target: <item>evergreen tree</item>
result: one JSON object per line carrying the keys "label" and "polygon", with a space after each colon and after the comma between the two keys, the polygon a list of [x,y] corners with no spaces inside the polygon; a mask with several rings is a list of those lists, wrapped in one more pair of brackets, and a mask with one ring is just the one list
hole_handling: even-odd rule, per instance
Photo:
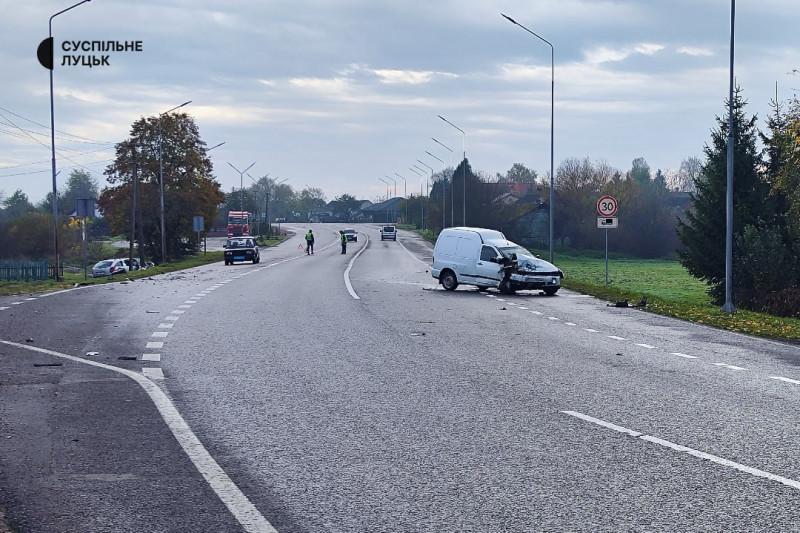
{"label": "evergreen tree", "polygon": [[[725,118],[717,117],[717,128],[712,133],[711,144],[704,147],[705,162],[695,184],[696,191],[692,195],[693,208],[687,212],[685,221],[678,220],[678,235],[685,249],[679,253],[681,262],[691,275],[706,282],[709,287],[709,293],[717,304],[723,303],[725,298],[726,197],[727,185],[727,151],[728,121],[726,112]],[[761,220],[769,219],[770,214],[764,212],[764,201],[769,191],[768,184],[760,178],[758,172],[761,162],[756,147],[756,116],[747,117],[745,113],[746,101],[742,100],[741,91],[737,86],[733,100],[734,156],[733,199],[733,230],[735,245],[733,249],[734,286],[747,287],[748,279],[757,274],[736,269],[737,262],[746,252],[742,248],[744,229],[748,226],[758,226]]]}

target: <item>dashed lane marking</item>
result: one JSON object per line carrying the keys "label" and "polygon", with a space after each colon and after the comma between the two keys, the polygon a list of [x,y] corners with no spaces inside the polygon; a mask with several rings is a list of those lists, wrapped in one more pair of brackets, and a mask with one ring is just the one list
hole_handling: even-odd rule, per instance
{"label": "dashed lane marking", "polygon": [[651,436],[580,413],[573,411],[560,411],[563,413],[580,419],[645,441],[663,446],[678,452],[685,453],[698,458],[707,460],[725,467],[733,469],[753,476],[767,479],[800,490],[800,481],[795,480],[751,467],[714,455],[677,444],[666,440]]}
{"label": "dashed lane marking", "polygon": [[678,352],[672,352],[671,355],[672,355],[683,358],[690,359],[696,359],[699,357],[695,356],[686,354]]}
{"label": "dashed lane marking", "polygon": [[747,370],[746,368],[733,365],[724,363],[711,363],[715,366],[726,368],[731,370],[738,371]]}
{"label": "dashed lane marking", "polygon": [[155,353],[146,353],[142,354],[142,361],[147,361],[160,362],[161,358],[161,354]]}
{"label": "dashed lane marking", "polygon": [[165,343],[161,342],[151,341],[152,342],[147,342],[146,347],[148,349],[162,349],[164,344]]}
{"label": "dashed lane marking", "polygon": [[159,367],[145,367],[141,370],[143,374],[150,379],[155,380],[164,380],[164,375],[162,369]]}
{"label": "dashed lane marking", "polygon": [[770,379],[778,380],[781,381],[798,385],[800,385],[800,380],[797,380],[779,376],[770,376]]}
{"label": "dashed lane marking", "polygon": [[164,338],[168,336],[169,332],[165,331],[157,331],[152,333],[151,337],[156,338]]}

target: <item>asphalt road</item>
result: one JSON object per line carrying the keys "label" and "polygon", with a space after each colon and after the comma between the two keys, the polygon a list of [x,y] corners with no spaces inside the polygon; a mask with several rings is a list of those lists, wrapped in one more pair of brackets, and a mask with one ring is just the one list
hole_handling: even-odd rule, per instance
{"label": "asphalt road", "polygon": [[300,251],[306,226],[295,226],[297,236],[277,247],[262,250],[261,264],[212,265],[179,274],[28,299],[0,299],[0,458],[0,504],[15,531],[327,531],[799,531],[800,469],[797,459],[800,350],[796,347],[705,328],[632,309],[608,308],[605,303],[564,290],[553,298],[524,292],[512,297],[465,288],[446,293],[427,273],[431,246],[402,231],[397,242],[379,240],[378,226],[359,226],[359,240],[341,254],[334,225],[310,225],[318,238],[314,257]]}

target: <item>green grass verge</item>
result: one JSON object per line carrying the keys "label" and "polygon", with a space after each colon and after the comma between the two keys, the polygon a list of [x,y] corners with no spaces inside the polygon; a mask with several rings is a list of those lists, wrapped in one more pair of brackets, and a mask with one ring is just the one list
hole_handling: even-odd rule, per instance
{"label": "green grass verge", "polygon": [[[605,277],[605,258],[560,254],[555,254],[555,263],[566,274],[562,283],[565,288],[612,302],[628,299],[631,303],[638,303],[642,296],[647,296],[647,311],[731,331],[739,332],[762,337],[794,341],[800,341],[800,319],[784,318],[739,309],[735,314],[724,313],[719,306],[712,305],[710,298],[706,293],[707,285],[689,275],[676,259],[661,259],[649,260],[625,258],[609,258],[608,269],[608,286]],[[537,252],[542,257],[547,257],[547,253]]]}
{"label": "green grass verge", "polygon": [[[173,261],[143,270],[135,271],[123,275],[109,276],[98,278],[91,278],[91,267],[93,263],[88,266],[86,278],[81,265],[78,272],[64,272],[63,279],[57,282],[53,280],[30,282],[0,282],[0,295],[15,295],[59,290],[84,285],[115,283],[127,279],[139,279],[223,261],[223,251],[210,251],[205,253],[201,252],[197,255],[189,257],[179,261]],[[259,246],[264,247],[277,245],[287,238],[283,234],[280,238],[266,239],[259,239]]]}

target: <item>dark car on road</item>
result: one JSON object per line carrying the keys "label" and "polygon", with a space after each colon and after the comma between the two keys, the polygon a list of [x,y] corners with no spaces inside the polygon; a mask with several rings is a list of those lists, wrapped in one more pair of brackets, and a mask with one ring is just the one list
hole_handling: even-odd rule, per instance
{"label": "dark car on road", "polygon": [[345,235],[348,242],[357,242],[357,234],[356,230],[352,229],[353,228],[343,229],[344,236]]}
{"label": "dark car on road", "polygon": [[254,238],[250,237],[229,238],[224,246],[224,259],[225,265],[230,265],[235,262],[250,261],[255,264],[260,262],[259,248]]}

